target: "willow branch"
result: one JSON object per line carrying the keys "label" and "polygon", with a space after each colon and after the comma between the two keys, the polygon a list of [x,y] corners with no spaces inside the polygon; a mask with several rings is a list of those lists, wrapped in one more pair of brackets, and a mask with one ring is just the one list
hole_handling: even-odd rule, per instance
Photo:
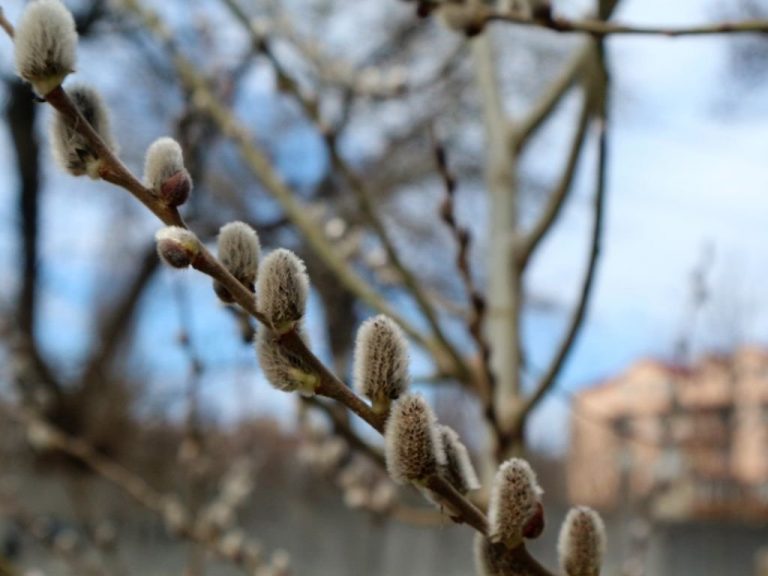
{"label": "willow branch", "polygon": [[135,0],[123,0],[123,5],[140,17],[152,33],[163,42],[171,53],[174,65],[181,81],[188,90],[196,95],[198,104],[208,113],[224,135],[235,143],[246,164],[281,206],[286,215],[303,235],[310,247],[349,290],[374,309],[389,316],[398,323],[409,336],[427,350],[439,353],[439,349],[434,341],[424,335],[393,308],[355,272],[348,265],[328,239],[307,208],[291,188],[285,184],[266,155],[252,143],[250,136],[230,110],[220,103],[204,76],[198,72],[190,61],[181,55],[169,39],[170,33],[157,16]]}
{"label": "willow branch", "polygon": [[[154,512],[163,513],[167,499],[152,488],[141,478],[103,456],[81,440],[67,436],[25,409],[10,415],[26,424],[37,424],[43,427],[48,444],[82,462],[130,495],[136,502]],[[116,157],[78,110],[61,86],[49,93],[47,100],[57,111],[72,121],[72,125],[87,141],[102,163],[100,174],[104,179],[129,191],[166,224],[186,227],[177,211],[160,203],[150,192]],[[365,421],[380,433],[384,433],[385,415],[377,414],[325,366],[309,349],[294,329],[280,336],[280,345],[303,361],[318,379],[315,394],[338,401]],[[270,322],[257,310],[254,294],[242,284],[201,244],[191,266],[223,284],[236,303],[262,324],[271,328]],[[459,521],[465,522],[483,534],[488,535],[488,524],[484,514],[442,477],[430,477],[425,484],[442,503],[451,509]],[[181,536],[204,545],[219,555],[229,559],[218,540],[212,541],[194,524],[185,521],[177,523],[176,527]],[[176,57],[180,71],[196,90],[204,89],[206,84],[181,57]],[[161,24],[153,14],[145,12],[135,0],[123,0],[144,16],[147,25],[156,27]],[[267,170],[266,174],[277,178],[268,162],[257,149],[248,143],[258,164]],[[226,121],[228,133],[243,133],[229,115],[220,118]],[[252,567],[248,559],[238,558],[236,562],[247,569]],[[216,101],[210,91],[204,90],[201,94],[212,102]],[[521,551],[521,561],[525,561],[526,552],[523,545],[514,550]],[[290,191],[281,184],[279,189],[287,195]],[[169,38],[165,29],[161,28],[164,38]],[[213,106],[212,110],[223,111],[223,108]]]}
{"label": "willow branch", "polygon": [[437,313],[428,296],[417,278],[402,260],[390,234],[379,215],[373,201],[373,195],[365,181],[348,164],[339,151],[335,134],[321,117],[319,104],[316,98],[304,94],[295,79],[286,71],[273,52],[267,38],[258,31],[236,0],[222,0],[233,14],[249,33],[254,44],[270,63],[278,78],[278,83],[297,100],[309,120],[314,124],[326,143],[333,167],[345,180],[356,197],[363,214],[371,227],[380,240],[391,265],[396,271],[406,289],[413,297],[429,325],[439,345],[439,349],[435,350],[438,364],[444,364],[443,359],[447,354],[454,366],[454,370],[460,379],[466,380],[471,373],[469,368],[461,355],[449,340],[439,321]]}
{"label": "willow branch", "polygon": [[517,264],[520,269],[524,270],[529,262],[532,255],[559,217],[573,186],[573,181],[586,138],[591,110],[594,104],[587,82],[581,111],[579,117],[578,123],[564,171],[557,185],[550,195],[541,214],[530,231],[524,238],[520,247],[516,254]]}

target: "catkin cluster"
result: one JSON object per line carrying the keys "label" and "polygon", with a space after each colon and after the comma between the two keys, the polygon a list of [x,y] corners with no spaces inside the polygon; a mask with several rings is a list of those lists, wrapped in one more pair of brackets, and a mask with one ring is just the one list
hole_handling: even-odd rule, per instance
{"label": "catkin cluster", "polygon": [[[480,486],[468,452],[455,430],[439,424],[427,401],[420,395],[408,393],[408,345],[399,327],[384,315],[365,321],[358,333],[355,348],[354,380],[357,390],[369,399],[375,412],[388,416],[385,428],[386,467],[394,482],[424,484],[430,477],[441,476],[463,495]],[[227,287],[251,293],[267,325],[258,329],[255,346],[265,378],[277,389],[313,395],[320,379],[309,359],[286,344],[291,331],[306,341],[303,323],[309,292],[309,280],[303,262],[291,251],[278,248],[261,261],[261,247],[257,233],[241,221],[222,226],[217,240],[220,263],[241,287],[232,284],[232,278],[220,275],[213,288],[226,304],[236,301]],[[483,576],[506,576],[525,573],[526,557],[516,554],[524,539],[538,536],[543,528],[542,491],[528,462],[513,458],[501,465],[493,483],[489,504],[489,537],[479,536],[475,544],[478,570]],[[42,96],[50,96],[75,69],[77,36],[73,17],[59,0],[34,0],[28,4],[15,33],[15,59],[17,71]],[[105,146],[95,146],[77,130],[81,119],[55,114],[50,134],[54,157],[65,170],[74,175],[105,176],[98,149],[117,150],[105,104],[94,89],[76,85],[67,92],[75,108]],[[571,510],[561,528],[558,546],[561,568],[566,576],[598,576],[605,548],[605,529],[598,513],[584,507]],[[193,186],[179,143],[165,136],[152,143],[146,151],[144,178],[147,192],[162,206],[174,209],[186,203]],[[225,488],[220,501],[206,511],[205,517],[229,555],[247,554],[242,534],[230,530],[233,510],[248,494],[251,488],[240,473]],[[178,268],[193,266],[207,253],[198,237],[183,226],[169,226],[156,233],[157,254],[169,265]],[[351,505],[361,504],[384,511],[392,505],[395,497],[391,484],[379,482],[364,489],[350,471],[347,494]],[[447,0],[438,7],[448,25],[472,35],[483,29],[476,3]],[[166,498],[161,504],[164,521],[173,532],[184,532],[190,521],[186,511],[176,499]],[[551,18],[548,0],[528,0],[525,4],[534,18]],[[37,430],[32,439],[38,446],[50,443],[50,435]],[[287,562],[279,558],[279,569],[284,570]]]}

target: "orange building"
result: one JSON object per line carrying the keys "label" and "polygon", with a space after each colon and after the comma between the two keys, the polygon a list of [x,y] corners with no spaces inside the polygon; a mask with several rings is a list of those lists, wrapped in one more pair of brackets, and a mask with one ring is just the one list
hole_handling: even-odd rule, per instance
{"label": "orange building", "polygon": [[624,504],[641,505],[659,519],[749,518],[765,520],[768,516],[768,350],[744,346],[730,356],[709,355],[689,367],[652,360],[639,361],[623,373],[578,394],[574,401],[571,441],[568,457],[568,488],[571,499],[607,511]]}

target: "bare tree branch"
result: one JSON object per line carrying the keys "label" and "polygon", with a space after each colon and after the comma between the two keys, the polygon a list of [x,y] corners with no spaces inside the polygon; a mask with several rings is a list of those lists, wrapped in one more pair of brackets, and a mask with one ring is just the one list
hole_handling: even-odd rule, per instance
{"label": "bare tree branch", "polygon": [[566,64],[564,68],[542,96],[538,98],[533,109],[526,117],[522,119],[511,133],[511,144],[514,151],[519,152],[541,125],[547,120],[569,90],[576,82],[590,54],[590,48],[588,45],[580,48]]}
{"label": "bare tree branch", "polygon": [[516,254],[517,264],[522,271],[526,268],[532,255],[558,218],[569,195],[583,147],[585,142],[593,101],[589,87],[590,81],[588,78],[585,82],[585,94],[576,130],[564,171],[557,185],[550,195],[544,208],[538,219],[523,240],[521,246]]}

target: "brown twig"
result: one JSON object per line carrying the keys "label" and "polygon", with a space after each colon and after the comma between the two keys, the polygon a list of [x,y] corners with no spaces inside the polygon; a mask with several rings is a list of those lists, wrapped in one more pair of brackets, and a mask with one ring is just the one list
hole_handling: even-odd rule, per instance
{"label": "brown twig", "polygon": [[471,235],[469,230],[457,222],[455,210],[456,179],[448,164],[447,153],[444,146],[433,134],[432,139],[437,170],[443,183],[445,195],[440,212],[443,221],[449,229],[457,244],[456,266],[470,302],[470,315],[467,321],[469,332],[476,344],[480,357],[480,368],[479,373],[482,379],[480,386],[486,406],[486,416],[497,431],[499,425],[493,405],[495,379],[491,365],[491,347],[484,333],[484,323],[487,307],[485,299],[473,280],[470,262]]}

